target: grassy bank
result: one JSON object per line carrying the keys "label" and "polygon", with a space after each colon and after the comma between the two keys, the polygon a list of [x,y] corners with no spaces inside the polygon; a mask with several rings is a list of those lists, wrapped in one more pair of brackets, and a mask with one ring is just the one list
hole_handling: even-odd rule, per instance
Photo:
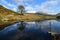
{"label": "grassy bank", "polygon": [[20,18],[21,21],[31,21],[42,20],[46,20],[51,19],[49,20],[53,19],[51,20],[56,19],[56,16],[53,16],[49,15],[51,16],[47,15],[42,15],[30,14],[23,14],[25,15],[21,15]]}
{"label": "grassy bank", "polygon": [[51,20],[56,19],[56,16],[46,16],[33,14],[29,14],[19,15],[20,14],[16,15],[12,14],[7,15],[3,14],[0,14],[1,15],[0,18],[0,30],[7,26],[8,26],[15,23],[19,21],[25,21],[23,22],[33,21],[44,20],[48,20],[48,19],[50,20],[53,19]]}
{"label": "grassy bank", "polygon": [[24,13],[24,15],[21,15],[16,12],[15,12],[4,7],[0,5],[0,29],[3,29],[5,27],[15,23],[19,21],[26,21],[24,22],[32,21],[45,20],[51,19],[49,20],[54,19],[56,19],[56,16],[46,15],[38,15],[31,13],[30,15],[29,13],[27,14]]}
{"label": "grassy bank", "polygon": [[4,29],[6,27],[15,23],[18,23],[15,21],[3,21],[5,22],[1,21],[0,22],[0,30]]}
{"label": "grassy bank", "polygon": [[46,20],[51,19],[49,20],[53,19],[51,20],[56,19],[56,16],[43,15],[30,14],[18,15],[10,14],[8,15],[2,15],[0,16],[0,20],[5,21],[3,20],[15,21],[31,21],[42,20]]}

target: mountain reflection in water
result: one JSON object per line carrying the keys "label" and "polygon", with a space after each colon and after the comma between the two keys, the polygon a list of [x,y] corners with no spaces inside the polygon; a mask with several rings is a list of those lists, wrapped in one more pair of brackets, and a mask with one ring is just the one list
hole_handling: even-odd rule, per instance
{"label": "mountain reflection in water", "polygon": [[[60,27],[60,22],[59,22],[55,20],[44,20],[46,21],[34,22],[23,22],[23,21],[12,25],[7,27],[4,29],[0,31],[0,40],[54,40],[51,38],[54,38],[50,35],[54,33],[55,34],[60,34],[60,30],[59,32],[60,28],[59,25]],[[50,31],[51,34],[49,34]]]}

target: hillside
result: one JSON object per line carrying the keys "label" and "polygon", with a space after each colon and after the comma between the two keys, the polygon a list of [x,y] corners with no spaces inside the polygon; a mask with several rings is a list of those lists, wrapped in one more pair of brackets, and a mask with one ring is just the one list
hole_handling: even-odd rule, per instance
{"label": "hillside", "polygon": [[[0,5],[0,30],[7,26],[16,23],[17,21],[15,19],[16,19],[16,16],[19,15],[19,14],[13,11],[12,11]],[[15,21],[14,20],[15,20]]]}
{"label": "hillside", "polygon": [[24,15],[21,15],[16,12],[15,12],[4,7],[0,5],[0,21],[6,21],[4,20],[15,21],[30,21],[41,20],[48,19],[52,19],[56,17],[54,16],[44,15],[40,15],[29,13],[31,14],[27,13],[24,13]]}
{"label": "hillside", "polygon": [[12,20],[16,18],[16,16],[20,16],[18,13],[8,9],[0,5],[0,22],[2,20],[3,21],[4,19],[8,20],[6,19]]}
{"label": "hillside", "polygon": [[52,19],[56,19],[56,16],[51,16],[45,15],[47,16],[43,15],[38,15],[30,13],[31,14],[27,13],[24,13],[24,15],[21,15],[16,12],[10,10],[0,5],[0,29],[2,29],[7,26],[15,23],[21,21],[27,22],[28,21],[36,21],[41,20]]}
{"label": "hillside", "polygon": [[0,14],[10,14],[17,13],[6,8],[1,5],[0,6]]}
{"label": "hillside", "polygon": [[5,20],[14,21],[32,21],[39,20],[50,19],[54,19],[56,17],[54,16],[44,15],[40,15],[29,13],[31,14],[27,13],[24,13],[24,15],[21,15],[16,12],[15,12],[4,7],[0,5],[0,21],[7,21]]}

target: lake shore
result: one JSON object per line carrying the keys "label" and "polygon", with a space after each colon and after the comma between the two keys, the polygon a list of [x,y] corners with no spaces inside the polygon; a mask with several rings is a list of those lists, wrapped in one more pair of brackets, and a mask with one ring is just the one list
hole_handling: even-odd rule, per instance
{"label": "lake shore", "polygon": [[7,15],[3,15],[3,13],[0,19],[0,23],[1,21],[0,25],[0,29],[2,29],[7,26],[14,24],[14,23],[23,21],[26,22],[34,21],[47,20],[52,20],[56,19],[56,16],[50,16],[46,15],[48,16],[43,15],[45,16],[41,15],[30,14],[18,15],[11,15],[13,16],[9,15],[11,16]]}
{"label": "lake shore", "polygon": [[1,30],[10,25],[17,23],[17,21],[3,21],[5,22],[0,21],[0,30]]}

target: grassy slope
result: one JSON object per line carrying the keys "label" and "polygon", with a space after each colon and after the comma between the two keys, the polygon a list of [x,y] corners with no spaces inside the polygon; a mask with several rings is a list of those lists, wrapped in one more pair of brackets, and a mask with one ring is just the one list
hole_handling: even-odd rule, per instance
{"label": "grassy slope", "polygon": [[[17,22],[18,21],[14,20],[19,14],[17,14],[17,13],[6,8],[0,5],[0,30],[4,28],[9,25],[13,24]],[[8,21],[4,20],[6,19],[10,19]]]}
{"label": "grassy slope", "polygon": [[[40,20],[51,19],[55,19],[55,16],[45,16],[41,15],[29,14],[19,15],[19,14],[8,9],[0,5],[0,27],[4,27],[3,28],[8,25],[12,24],[19,21],[33,21]],[[8,21],[4,20],[7,19],[8,19]],[[9,23],[8,24],[8,22],[9,22]]]}
{"label": "grassy slope", "polygon": [[20,15],[16,12],[10,10],[2,6],[0,6],[0,20],[5,19],[9,19],[10,21],[14,20],[13,21],[21,20],[19,21],[30,21],[39,20],[50,19],[54,19],[52,18],[56,19],[54,17],[56,16],[46,16],[33,14],[28,14]]}
{"label": "grassy slope", "polygon": [[56,19],[56,16],[47,16],[49,15],[46,16],[33,14],[25,14],[21,16],[20,15],[21,21],[31,21],[42,20],[54,19]]}

